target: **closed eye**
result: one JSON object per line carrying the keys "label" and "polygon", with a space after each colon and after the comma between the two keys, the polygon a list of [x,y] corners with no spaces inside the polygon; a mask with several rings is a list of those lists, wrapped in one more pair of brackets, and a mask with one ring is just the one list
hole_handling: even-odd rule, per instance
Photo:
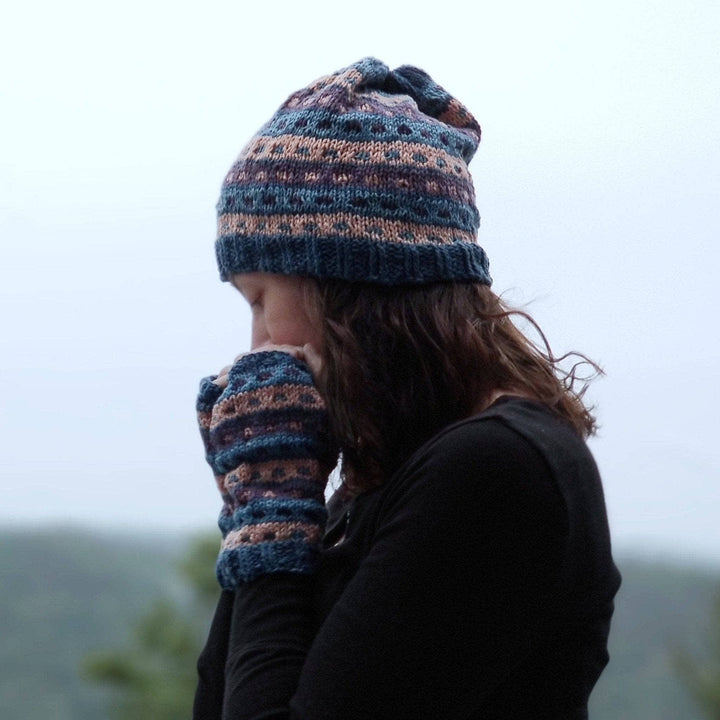
{"label": "closed eye", "polygon": [[238,290],[253,311],[262,305],[263,293],[252,288],[247,288],[237,285]]}

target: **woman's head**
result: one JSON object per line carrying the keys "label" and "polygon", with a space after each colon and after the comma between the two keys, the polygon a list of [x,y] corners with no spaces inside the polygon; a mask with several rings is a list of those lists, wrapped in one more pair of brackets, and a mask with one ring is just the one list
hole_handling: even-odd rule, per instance
{"label": "woman's head", "polygon": [[468,111],[420,69],[405,66],[394,71],[370,57],[294,93],[243,150],[225,179],[218,205],[217,259],[222,280],[232,280],[253,306],[253,348],[268,344],[313,344],[323,355],[324,367],[319,382],[327,400],[333,428],[341,446],[346,480],[356,491],[379,484],[415,450],[441,428],[487,406],[498,392],[523,394],[547,404],[582,434],[593,432],[594,420],[573,388],[575,372],[563,373],[542,337],[541,348],[533,344],[511,323],[512,314],[492,291],[487,258],[476,239],[479,221],[468,164],[480,140],[480,126]]}

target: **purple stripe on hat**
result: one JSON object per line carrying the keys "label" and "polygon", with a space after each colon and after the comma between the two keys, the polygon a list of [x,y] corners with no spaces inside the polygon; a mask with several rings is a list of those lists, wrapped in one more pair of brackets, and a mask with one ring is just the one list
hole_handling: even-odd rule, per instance
{"label": "purple stripe on hat", "polygon": [[435,196],[444,196],[462,203],[473,204],[475,199],[468,184],[452,174],[436,169],[433,163],[424,163],[419,157],[411,174],[405,166],[365,164],[308,162],[290,160],[280,163],[270,160],[246,160],[238,169],[231,169],[227,179],[227,185],[240,188],[265,182],[269,184],[283,183],[289,186],[325,186],[350,187],[355,186],[374,189],[405,190]]}

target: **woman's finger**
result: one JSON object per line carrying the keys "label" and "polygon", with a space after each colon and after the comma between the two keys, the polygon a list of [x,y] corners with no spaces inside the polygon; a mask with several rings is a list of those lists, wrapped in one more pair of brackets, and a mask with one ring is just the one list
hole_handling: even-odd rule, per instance
{"label": "woman's finger", "polygon": [[303,359],[304,359],[310,369],[311,373],[316,381],[320,376],[322,369],[322,357],[311,344],[307,343],[302,348]]}
{"label": "woman's finger", "polygon": [[229,371],[232,366],[228,365],[221,369],[216,378],[212,382],[216,385],[222,388],[226,387],[228,383],[228,375]]}
{"label": "woman's finger", "polygon": [[268,344],[254,348],[250,351],[242,353],[235,357],[234,362],[238,361],[242,358],[248,355],[261,352],[277,351],[286,353],[298,358],[302,358],[302,354],[303,348],[299,346],[284,344]]}

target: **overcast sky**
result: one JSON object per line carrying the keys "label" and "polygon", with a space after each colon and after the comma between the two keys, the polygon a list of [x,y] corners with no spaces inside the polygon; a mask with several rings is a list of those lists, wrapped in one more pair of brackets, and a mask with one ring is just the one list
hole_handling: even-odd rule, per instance
{"label": "overcast sky", "polygon": [[213,528],[219,505],[213,479],[203,460],[193,409],[197,380],[230,362],[249,343],[248,316],[239,296],[218,280],[213,254],[214,208],[221,180],[240,148],[292,90],[369,54],[391,65],[420,65],[471,109],[483,127],[483,141],[472,165],[482,222],[480,239],[489,256],[496,289],[534,313],[557,352],[578,348],[602,364],[608,375],[589,391],[603,427],[592,445],[603,474],[616,545],[701,559],[720,559],[720,446],[715,401],[720,374],[717,310],[720,219],[720,4],[710,1],[444,3],[358,3],[128,2],[112,4],[73,1],[16,3],[5,11],[0,36],[0,332],[0,427],[1,521],[68,521],[139,528]]}

